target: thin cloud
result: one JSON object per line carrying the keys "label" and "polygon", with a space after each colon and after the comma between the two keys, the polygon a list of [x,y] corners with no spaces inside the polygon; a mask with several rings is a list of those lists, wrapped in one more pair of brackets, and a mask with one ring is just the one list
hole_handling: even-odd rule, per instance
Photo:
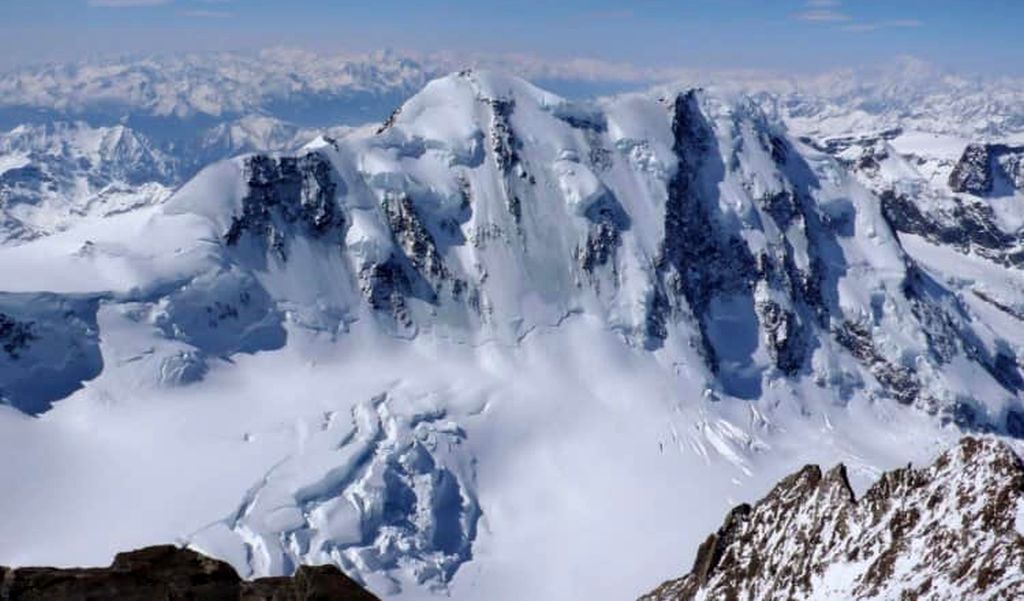
{"label": "thin cloud", "polygon": [[226,11],[196,9],[198,10],[186,10],[180,11],[180,14],[187,17],[200,18],[210,18],[214,19],[221,18],[230,18],[234,16],[234,13]]}
{"label": "thin cloud", "polygon": [[162,5],[170,3],[172,0],[88,0],[88,4],[95,7],[114,8],[141,7]]}
{"label": "thin cloud", "polygon": [[634,17],[635,13],[629,9],[622,9],[620,10],[608,10],[587,12],[582,15],[584,18],[598,20],[608,20],[629,19]]}
{"label": "thin cloud", "polygon": [[922,21],[915,19],[904,19],[900,20],[895,20],[876,22],[853,23],[842,27],[843,30],[851,32],[870,32],[883,29],[898,28],[918,28],[924,25]]}
{"label": "thin cloud", "polygon": [[804,0],[804,10],[790,14],[792,18],[802,21],[821,24],[843,24],[838,28],[844,31],[864,33],[887,29],[923,27],[924,23],[917,19],[897,19],[878,21],[859,21],[843,10],[843,0]]}
{"label": "thin cloud", "polygon": [[852,17],[839,9],[842,5],[841,0],[805,0],[804,5],[804,10],[792,13],[791,17],[797,20],[816,23],[834,23],[851,21]]}
{"label": "thin cloud", "polygon": [[822,9],[812,9],[795,13],[791,16],[797,20],[820,23],[830,23],[851,21],[852,17],[845,13],[836,10]]}

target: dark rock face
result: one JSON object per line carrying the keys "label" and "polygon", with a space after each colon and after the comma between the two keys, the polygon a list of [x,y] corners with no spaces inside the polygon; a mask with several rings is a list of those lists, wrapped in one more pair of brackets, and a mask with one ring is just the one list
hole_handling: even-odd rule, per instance
{"label": "dark rock face", "polygon": [[975,194],[981,196],[991,192],[993,185],[992,164],[992,156],[989,145],[971,144],[965,150],[961,158],[951,173],[949,179],[949,186],[954,192]]}
{"label": "dark rock face", "polygon": [[847,321],[837,328],[834,334],[836,341],[845,348],[862,363],[868,367],[871,372],[886,389],[890,391],[895,399],[902,404],[911,404],[919,398],[921,386],[911,370],[905,366],[889,363],[876,349],[871,335],[865,325]]}
{"label": "dark rock face", "polygon": [[907,233],[921,236],[936,244],[950,246],[963,253],[973,252],[997,263],[1012,267],[1024,266],[1024,245],[1018,235],[1005,232],[998,227],[991,207],[982,201],[971,201],[959,198],[954,200],[954,208],[947,214],[927,215],[906,195],[887,190],[880,195],[883,216],[895,232]]}
{"label": "dark rock face", "polygon": [[109,568],[76,569],[36,568],[0,568],[0,601],[98,601],[102,600],[139,601],[342,601],[374,601],[376,597],[363,589],[334,566],[300,567],[294,576],[287,578],[266,578],[244,583],[229,565],[192,551],[171,546],[158,546],[119,554]]}
{"label": "dark rock face", "polygon": [[775,301],[767,300],[756,303],[756,310],[769,344],[768,348],[777,367],[785,374],[792,375],[798,372],[803,364],[806,351],[805,342],[803,336],[804,331],[794,314],[786,310]]}
{"label": "dark rock face", "polygon": [[300,157],[283,157],[276,159],[263,155],[255,155],[245,161],[249,192],[242,200],[242,214],[233,218],[230,228],[224,236],[225,243],[231,246],[238,244],[245,233],[264,240],[268,248],[282,260],[287,260],[287,242],[286,229],[289,225],[298,224],[305,228],[305,233],[314,237],[322,237],[332,231],[340,232],[339,241],[344,239],[345,218],[335,200],[338,185],[333,180],[331,162],[317,153],[309,153]]}
{"label": "dark rock face", "polygon": [[1000,184],[1018,190],[1024,190],[1024,147],[1016,147],[1000,144],[970,144],[949,176],[949,186],[954,192],[985,196],[995,192]]}
{"label": "dark rock face", "polygon": [[519,143],[511,126],[510,119],[515,107],[515,101],[496,98],[486,100],[492,111],[492,120],[490,134],[491,148],[497,165],[503,172],[508,173],[521,161],[518,153]]}
{"label": "dark rock face", "polygon": [[[717,368],[717,358],[706,331],[706,313],[712,298],[719,294],[749,294],[752,289],[755,267],[753,258],[740,236],[722,230],[712,209],[717,203],[702,186],[701,177],[707,170],[721,170],[721,165],[710,163],[718,159],[714,134],[700,107],[696,91],[692,90],[677,97],[673,109],[674,151],[678,160],[676,175],[670,180],[666,205],[664,238],[657,262],[657,270],[669,299],[683,297],[699,322],[704,353],[713,370]],[[656,337],[669,317],[659,312],[659,302],[648,307],[648,337]]]}
{"label": "dark rock face", "polygon": [[899,127],[875,133],[832,137],[819,142],[809,138],[802,138],[803,142],[833,156],[844,166],[854,171],[872,175],[876,174],[882,162],[890,157],[890,148],[887,143],[902,135],[903,131]]}
{"label": "dark rock face", "polygon": [[581,268],[588,273],[592,273],[599,267],[609,263],[621,243],[621,232],[612,221],[603,219],[591,224],[585,246],[578,250],[578,261]]}
{"label": "dark rock face", "polygon": [[402,264],[396,258],[392,257],[386,262],[369,266],[359,273],[361,291],[373,309],[386,312],[394,317],[400,323],[406,326],[411,325],[411,318],[408,314],[406,298],[411,295],[412,284]]}
{"label": "dark rock face", "polygon": [[432,282],[438,282],[450,276],[439,252],[435,241],[427,228],[421,220],[411,199],[405,195],[388,196],[384,199],[383,208],[392,232],[399,246],[411,264],[419,273]]}
{"label": "dark rock face", "polygon": [[[715,344],[711,330],[716,320],[713,306],[717,300],[755,318],[777,369],[789,377],[803,369],[811,346],[810,325],[823,320],[828,311],[818,285],[825,275],[811,250],[811,270],[798,269],[789,235],[809,237],[826,235],[803,191],[792,186],[790,181],[806,181],[799,162],[782,137],[765,134],[760,141],[765,152],[788,178],[781,190],[761,196],[756,202],[783,234],[783,239],[755,257],[732,218],[721,213],[717,187],[708,183],[720,181],[728,167],[722,163],[713,126],[703,114],[697,90],[678,95],[673,106],[674,151],[678,161],[677,171],[669,182],[665,216],[665,235],[656,264],[659,279],[656,291],[649,297],[646,333],[648,346],[656,348],[680,299],[684,299],[700,330],[700,344],[709,367],[717,373],[730,349]],[[742,396],[758,396],[751,383],[733,387]],[[734,356],[728,359],[734,364],[750,359]]]}
{"label": "dark rock face", "polygon": [[0,313],[0,345],[5,353],[12,359],[17,359],[20,351],[26,348],[36,337],[33,331],[32,322],[25,322],[19,321],[3,313]]}
{"label": "dark rock face", "polygon": [[391,129],[401,114],[402,108],[400,105],[386,118],[378,128],[375,133],[379,135],[384,133]]}
{"label": "dark rock face", "polygon": [[6,404],[33,416],[49,410],[54,402],[66,397],[100,374],[103,368],[103,357],[100,350],[97,320],[99,299],[49,294],[0,293],[0,404]]}
{"label": "dark rock face", "polygon": [[517,224],[522,221],[522,201],[516,190],[517,186],[511,181],[514,175],[525,178],[526,172],[519,155],[520,141],[516,136],[511,123],[511,117],[515,108],[515,100],[494,98],[485,100],[491,110],[491,120],[489,136],[491,149],[496,165],[503,175],[507,209]]}
{"label": "dark rock face", "polygon": [[577,260],[581,268],[588,273],[593,273],[597,268],[610,263],[621,244],[621,232],[629,229],[631,222],[628,215],[611,192],[607,192],[603,198],[588,209],[585,216],[589,223],[587,240],[584,246],[577,250]]}
{"label": "dark rock face", "polygon": [[786,191],[768,195],[760,199],[760,204],[762,208],[767,214],[771,216],[780,229],[785,230],[799,215],[799,210],[796,201],[792,192]]}
{"label": "dark rock face", "polygon": [[887,473],[858,500],[851,489],[842,464],[824,474],[818,466],[808,466],[781,481],[766,497],[753,506],[741,505],[731,512],[720,529],[700,546],[692,571],[681,579],[669,581],[641,599],[645,601],[667,601],[699,599],[751,600],[756,599],[1016,599],[1024,595],[1024,539],[1016,528],[1018,507],[1024,499],[1024,466],[1010,447],[994,439],[966,438],[925,469],[904,468]]}
{"label": "dark rock face", "polygon": [[401,324],[407,326],[412,325],[407,312],[406,299],[411,296],[432,304],[439,303],[441,291],[447,290],[458,300],[467,290],[468,284],[460,278],[455,277],[445,263],[439,240],[458,244],[464,241],[458,223],[449,218],[433,225],[439,236],[435,236],[411,197],[405,194],[388,194],[381,200],[382,209],[397,248],[384,262],[365,267],[360,274],[362,292],[374,309],[385,310]]}

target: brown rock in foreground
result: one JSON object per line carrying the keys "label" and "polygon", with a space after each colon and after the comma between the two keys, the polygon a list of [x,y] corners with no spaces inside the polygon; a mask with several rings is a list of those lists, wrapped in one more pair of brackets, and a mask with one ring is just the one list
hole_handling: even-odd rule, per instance
{"label": "brown rock in foreground", "polygon": [[765,498],[752,506],[743,504],[731,511],[722,527],[700,546],[692,571],[681,579],[666,582],[641,601],[713,600],[751,601],[817,599],[982,600],[1024,599],[1024,538],[1018,528],[1024,527],[1024,488],[1024,466],[1009,445],[992,439],[966,438],[924,469],[905,468],[886,473],[857,501],[841,465],[823,474],[818,466],[808,466],[781,481]]}
{"label": "brown rock in foreground", "polygon": [[230,565],[190,550],[169,546],[157,546],[119,554],[109,568],[64,569],[50,568],[0,568],[0,601],[307,601],[377,601],[376,597],[363,589],[334,566],[302,567],[291,577],[257,579],[250,582],[242,581]]}

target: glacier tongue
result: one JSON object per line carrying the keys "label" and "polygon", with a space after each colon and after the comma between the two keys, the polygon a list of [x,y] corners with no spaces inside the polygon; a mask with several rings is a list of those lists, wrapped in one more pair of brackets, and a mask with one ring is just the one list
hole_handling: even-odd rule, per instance
{"label": "glacier tongue", "polygon": [[[1023,310],[1013,304],[1023,282],[998,244],[974,254],[980,235],[972,229],[951,240],[942,194],[910,213],[886,194],[886,176],[905,165],[883,152],[891,139],[871,140],[871,161],[849,161],[850,140],[819,144],[794,138],[747,100],[691,89],[660,99],[636,94],[592,103],[571,103],[515,78],[469,70],[431,82],[381,126],[310,144],[297,154],[254,154],[209,166],[165,202],[75,226],[17,246],[0,247],[0,399],[0,445],[13,458],[0,472],[16,489],[0,498],[0,563],[105,563],[114,548],[176,539],[229,561],[244,575],[289,573],[299,563],[335,562],[377,592],[413,598],[444,591],[458,598],[625,598],[680,570],[676,549],[692,548],[729,504],[756,496],[798,463],[846,461],[856,485],[893,465],[925,459],[964,429],[1024,434],[1019,361],[1024,344]],[[76,541],[58,550],[44,543],[57,537]]]}

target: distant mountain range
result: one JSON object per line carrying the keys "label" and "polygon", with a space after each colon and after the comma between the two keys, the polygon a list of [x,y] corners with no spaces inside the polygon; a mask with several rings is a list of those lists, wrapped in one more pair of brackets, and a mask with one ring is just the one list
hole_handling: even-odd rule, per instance
{"label": "distant mountain range", "polygon": [[842,72],[796,78],[756,72],[702,72],[677,69],[635,69],[623,64],[577,60],[554,62],[515,56],[473,56],[437,55],[414,58],[387,53],[350,57],[332,57],[279,48],[255,54],[176,55],[117,61],[50,65],[13,71],[0,79],[0,240],[24,240],[62,229],[77,215],[105,214],[160,201],[206,164],[248,152],[293,150],[321,134],[337,137],[353,126],[379,122],[431,79],[467,65],[484,65],[522,74],[572,98],[634,90],[671,80],[671,86],[708,87],[723,95],[750,95],[766,113],[798,134],[822,138],[900,129],[945,136],[950,143],[1024,141],[1024,81],[969,79],[945,73],[909,57],[875,72]]}
{"label": "distant mountain range", "polygon": [[[0,479],[0,564],[106,564],[114,550],[176,541],[229,563],[245,578],[289,574],[300,564],[334,564],[380,597],[479,599],[632,598],[678,572],[728,507],[759,496],[801,464],[844,462],[851,490],[900,464],[928,462],[967,432],[1011,442],[1024,436],[1024,190],[1020,84],[1011,80],[969,82],[907,59],[875,74],[848,73],[780,81],[761,74],[670,74],[683,82],[600,98],[569,98],[500,70],[434,66],[387,54],[348,62],[279,52],[41,68],[3,79],[2,112],[18,123],[0,137]],[[637,87],[615,66],[585,64],[545,68],[594,84],[604,72]]]}

